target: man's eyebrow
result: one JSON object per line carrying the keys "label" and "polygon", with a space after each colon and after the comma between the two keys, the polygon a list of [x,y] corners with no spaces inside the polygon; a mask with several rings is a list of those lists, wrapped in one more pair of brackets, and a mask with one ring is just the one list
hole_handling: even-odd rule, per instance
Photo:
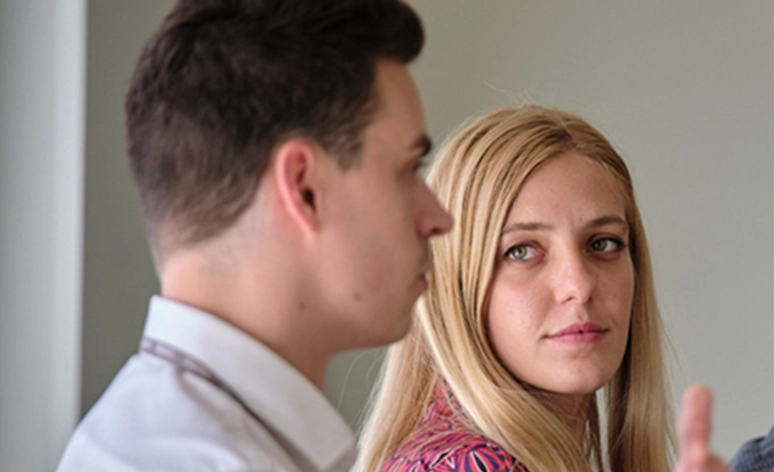
{"label": "man's eyebrow", "polygon": [[[501,236],[514,231],[545,231],[553,229],[551,225],[539,222],[516,222],[504,227],[501,233]],[[601,227],[610,224],[618,224],[626,226],[628,229],[628,222],[623,218],[616,215],[606,215],[594,219],[587,223],[584,227],[588,229]]]}
{"label": "man's eyebrow", "polygon": [[423,134],[414,141],[410,147],[412,150],[416,149],[421,151],[421,156],[425,156],[429,153],[432,148],[432,142],[430,138],[427,134]]}

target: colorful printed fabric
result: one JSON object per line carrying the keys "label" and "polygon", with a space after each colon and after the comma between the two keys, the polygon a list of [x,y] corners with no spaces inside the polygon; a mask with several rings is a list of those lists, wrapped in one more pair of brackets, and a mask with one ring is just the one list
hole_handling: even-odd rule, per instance
{"label": "colorful printed fabric", "polygon": [[433,400],[427,410],[422,424],[382,467],[381,472],[528,472],[526,468],[494,442],[474,429],[470,421],[447,389],[437,386]]}

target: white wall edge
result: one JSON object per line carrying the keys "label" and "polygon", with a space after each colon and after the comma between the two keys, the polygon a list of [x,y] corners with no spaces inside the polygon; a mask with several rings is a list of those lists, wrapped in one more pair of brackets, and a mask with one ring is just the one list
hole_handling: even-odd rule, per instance
{"label": "white wall edge", "polygon": [[52,273],[52,298],[50,332],[52,345],[50,406],[52,415],[47,455],[54,469],[72,431],[79,420],[80,403],[82,315],[85,157],[85,119],[87,12],[87,0],[59,0],[56,5],[55,103],[53,109],[55,116],[54,185],[54,222]]}

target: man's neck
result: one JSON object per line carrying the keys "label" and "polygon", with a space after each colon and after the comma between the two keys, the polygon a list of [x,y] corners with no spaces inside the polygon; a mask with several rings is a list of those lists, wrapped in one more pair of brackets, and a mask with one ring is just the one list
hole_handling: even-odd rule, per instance
{"label": "man's neck", "polygon": [[177,255],[166,263],[161,278],[161,295],[166,298],[192,306],[211,314],[234,326],[260,342],[278,354],[315,385],[318,389],[323,390],[326,369],[335,352],[323,343],[327,337],[320,330],[326,328],[320,326],[311,306],[298,296],[295,284],[286,282],[276,274],[270,274],[263,280],[256,280],[260,275],[255,273],[244,274],[215,267],[197,253]]}

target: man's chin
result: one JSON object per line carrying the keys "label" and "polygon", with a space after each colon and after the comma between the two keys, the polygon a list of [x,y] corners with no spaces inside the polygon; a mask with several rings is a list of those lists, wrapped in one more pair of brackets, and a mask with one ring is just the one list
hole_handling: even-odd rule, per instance
{"label": "man's chin", "polygon": [[363,346],[366,347],[386,347],[403,339],[407,335],[411,328],[413,321],[413,314],[409,313],[401,317],[401,323],[395,323],[388,329],[384,329],[373,338],[371,346]]}

